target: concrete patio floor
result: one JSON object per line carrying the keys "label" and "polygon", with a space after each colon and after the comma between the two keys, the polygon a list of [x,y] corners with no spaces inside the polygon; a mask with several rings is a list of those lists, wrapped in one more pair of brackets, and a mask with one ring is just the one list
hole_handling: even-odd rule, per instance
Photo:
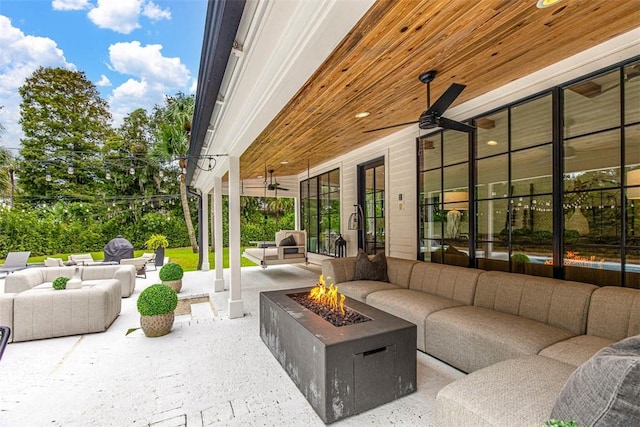
{"label": "concrete patio floor", "polygon": [[[228,291],[210,294],[210,303],[193,304],[191,314],[177,316],[172,332],[164,337],[146,338],[140,329],[126,336],[126,330],[140,326],[136,306],[137,297],[142,289],[158,281],[156,271],[149,272],[146,279],[137,278],[135,294],[124,300],[121,314],[107,332],[9,344],[0,363],[0,426],[150,426],[159,427],[220,425],[243,426],[323,426],[322,422],[261,340],[259,334],[259,291],[314,286],[319,273],[318,266],[288,266],[267,268],[251,267],[241,269],[245,317],[229,320],[227,313]],[[445,385],[464,374],[418,351],[418,391],[410,395],[334,424],[342,426],[384,425],[433,426],[433,408],[436,394]],[[213,288],[214,272],[186,272],[180,297],[209,295]],[[225,271],[226,287],[229,272]]]}

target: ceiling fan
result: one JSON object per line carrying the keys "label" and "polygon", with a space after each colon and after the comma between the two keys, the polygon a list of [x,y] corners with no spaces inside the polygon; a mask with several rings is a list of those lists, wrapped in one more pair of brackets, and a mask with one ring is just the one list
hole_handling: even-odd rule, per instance
{"label": "ceiling fan", "polygon": [[[265,164],[265,172],[263,178],[264,178],[263,185],[258,187],[259,186],[249,186],[245,187],[244,182],[242,183],[243,189],[262,189],[266,192],[267,190],[272,191],[279,191],[289,191],[289,189],[280,186],[280,183],[274,180],[274,175],[275,169],[269,169],[268,171]],[[267,180],[267,174],[268,173],[269,177]]]}
{"label": "ceiling fan", "polygon": [[271,191],[289,191],[289,189],[287,188],[281,187],[279,183],[276,181],[274,181],[273,174],[275,170],[274,169],[270,169],[268,170],[269,176],[269,182],[267,186],[267,189]]}
{"label": "ceiling fan", "polygon": [[453,83],[449,87],[431,106],[430,103],[430,84],[434,79],[437,73],[434,69],[420,74],[419,80],[427,85],[427,110],[422,113],[417,121],[396,124],[375,129],[364,131],[366,133],[371,132],[418,123],[420,129],[433,129],[437,127],[471,133],[476,128],[467,124],[452,120],[441,116],[460,94],[466,86],[461,84]]}

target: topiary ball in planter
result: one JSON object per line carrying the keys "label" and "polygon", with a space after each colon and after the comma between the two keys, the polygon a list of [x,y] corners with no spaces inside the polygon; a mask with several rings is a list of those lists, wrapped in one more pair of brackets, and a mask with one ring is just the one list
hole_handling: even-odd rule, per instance
{"label": "topiary ball in planter", "polygon": [[67,282],[69,281],[69,278],[65,277],[57,277],[52,283],[53,289],[57,290],[61,290],[66,289]]}
{"label": "topiary ball in planter", "polygon": [[174,311],[177,306],[177,295],[172,287],[162,284],[154,284],[143,290],[139,296],[137,302],[137,307],[141,316],[140,320],[141,326],[146,336],[151,337],[156,337],[165,335],[170,332],[174,319]]}
{"label": "topiary ball in planter", "polygon": [[159,277],[163,284],[167,285],[173,288],[176,292],[180,292],[182,285],[182,278],[184,274],[184,270],[179,264],[175,263],[167,263],[160,269],[159,273]]}

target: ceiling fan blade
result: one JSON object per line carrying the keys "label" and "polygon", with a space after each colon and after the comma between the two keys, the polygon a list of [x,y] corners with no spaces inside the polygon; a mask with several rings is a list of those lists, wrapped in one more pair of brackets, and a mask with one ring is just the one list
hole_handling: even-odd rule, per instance
{"label": "ceiling fan blade", "polygon": [[473,132],[476,129],[473,126],[463,123],[442,117],[440,117],[438,121],[440,127],[447,129],[456,130],[469,133]]}
{"label": "ceiling fan blade", "polygon": [[367,130],[363,131],[363,133],[367,133],[372,132],[383,130],[397,127],[410,125],[413,124],[418,123],[418,121],[413,121],[409,122],[391,125],[379,128]]}
{"label": "ceiling fan blade", "polygon": [[455,100],[466,87],[465,85],[454,83],[449,86],[449,87],[427,110],[425,114],[434,114],[438,116],[442,115],[446,110]]}

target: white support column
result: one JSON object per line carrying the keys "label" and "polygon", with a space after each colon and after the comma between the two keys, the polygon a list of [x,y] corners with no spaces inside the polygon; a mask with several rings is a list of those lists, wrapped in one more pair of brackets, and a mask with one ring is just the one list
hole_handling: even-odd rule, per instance
{"label": "white support column", "polygon": [[298,196],[294,198],[294,229],[296,230],[300,230],[300,210],[299,203],[300,197]]}
{"label": "white support column", "polygon": [[239,157],[231,156],[229,158],[229,249],[230,271],[229,317],[233,319],[243,317],[244,313],[242,297],[240,247],[241,249],[240,224],[240,168]]}
{"label": "white support column", "polygon": [[223,262],[223,228],[222,177],[215,177],[214,180],[213,207],[214,217],[214,235],[215,257],[215,271],[214,292],[220,292],[224,291]]}
{"label": "white support column", "polygon": [[202,230],[200,231],[202,240],[202,246],[201,250],[203,251],[203,260],[201,268],[202,271],[210,271],[209,256],[209,206],[208,208],[209,200],[208,193],[204,192],[201,192],[202,206]]}

